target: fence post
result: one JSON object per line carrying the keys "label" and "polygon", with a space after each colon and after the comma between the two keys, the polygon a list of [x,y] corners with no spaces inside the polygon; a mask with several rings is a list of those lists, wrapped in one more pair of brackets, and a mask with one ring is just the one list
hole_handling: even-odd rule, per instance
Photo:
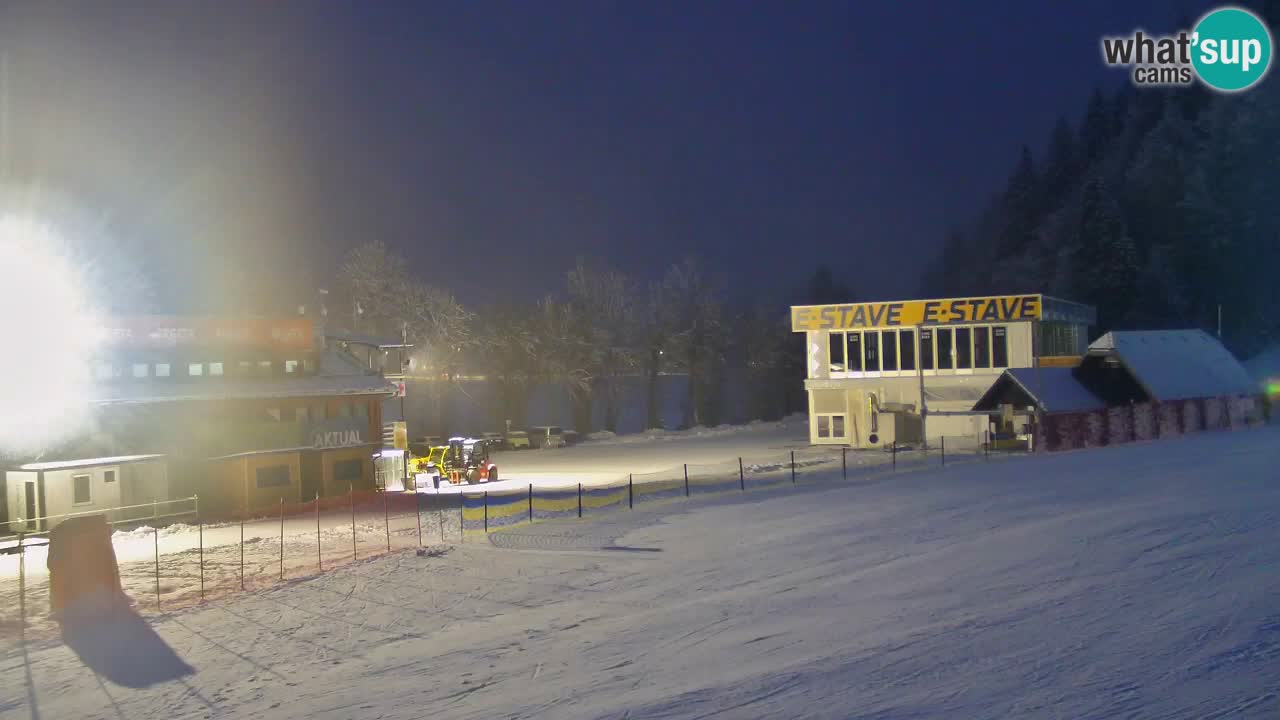
{"label": "fence post", "polygon": [[460,542],[465,542],[465,496],[460,489],[459,496],[460,538]]}
{"label": "fence post", "polygon": [[19,568],[19,588],[20,594],[19,598],[21,631],[24,641],[25,639],[25,561],[24,534],[19,531],[18,536]]}
{"label": "fence post", "polygon": [[414,495],[415,499],[415,511],[419,541],[420,548],[423,546],[423,542],[421,520],[421,510],[420,495],[415,489]]}
{"label": "fence post", "polygon": [[629,474],[628,479],[628,495],[629,509],[634,509],[633,481],[633,474]]}
{"label": "fence post", "polygon": [[528,487],[528,519],[531,524],[533,521],[533,486],[531,482]]}
{"label": "fence post", "polygon": [[484,511],[484,530],[487,534],[488,530],[488,504],[487,500],[488,496],[488,492],[484,491],[483,495]]}
{"label": "fence post", "polygon": [[284,545],[284,517],[283,512],[284,502],[284,498],[281,496],[279,505],[280,535],[279,552],[280,556],[279,560],[280,564],[280,580],[284,579],[283,549]]}
{"label": "fence post", "polygon": [[984,460],[988,460],[989,458],[990,434],[990,430],[986,430],[986,436],[984,442],[983,448],[984,452]]}
{"label": "fence post", "polygon": [[389,527],[388,495],[385,485],[382,490],[384,509],[384,525],[386,533],[387,547],[389,553],[391,550],[391,543]]}
{"label": "fence post", "polygon": [[317,551],[318,571],[323,572],[321,541],[321,532],[320,511],[319,494],[317,490],[315,497],[315,511],[317,534]]}
{"label": "fence post", "polygon": [[683,465],[684,483],[685,485],[686,497],[690,497],[690,492],[688,470],[687,463]]}
{"label": "fence post", "polygon": [[841,448],[842,462],[842,479],[847,479],[847,448],[842,446]]}
{"label": "fence post", "polygon": [[353,483],[349,483],[349,497],[351,512],[352,525],[353,557],[353,563],[357,558],[357,544],[354,496],[354,490]]}
{"label": "fence post", "polygon": [[743,461],[740,456],[738,459],[739,468],[740,490],[745,492],[745,475],[744,470]]}
{"label": "fence post", "polygon": [[896,439],[891,445],[891,469],[896,471]]}
{"label": "fence post", "polygon": [[945,461],[946,457],[945,452],[945,435],[940,438],[941,465],[945,467]]}
{"label": "fence post", "polygon": [[582,484],[581,481],[578,485],[578,489],[577,502],[578,505],[577,510],[578,518],[581,518],[583,510],[582,505]]}
{"label": "fence post", "polygon": [[200,594],[201,601],[203,601],[205,596],[203,563],[203,526],[202,517],[199,508],[198,494],[194,496],[198,527],[199,556]]}
{"label": "fence post", "polygon": [[153,528],[153,533],[155,553],[154,557],[155,565],[155,582],[157,609],[160,607],[160,593],[161,595],[160,585],[158,539],[158,528]]}
{"label": "fence post", "polygon": [[244,511],[240,515],[240,557],[239,561],[240,579],[240,584],[242,592],[245,588],[244,581]]}
{"label": "fence post", "polygon": [[795,452],[793,449],[790,453],[790,461],[791,473],[793,484],[797,483],[796,482],[796,473],[795,456]]}

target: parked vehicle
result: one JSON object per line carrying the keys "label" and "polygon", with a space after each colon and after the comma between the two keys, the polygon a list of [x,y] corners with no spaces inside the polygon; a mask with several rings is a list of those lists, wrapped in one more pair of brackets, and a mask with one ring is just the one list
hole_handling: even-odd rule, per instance
{"label": "parked vehicle", "polygon": [[533,446],[541,448],[561,448],[565,447],[566,443],[563,429],[559,426],[538,426],[530,429],[530,434]]}
{"label": "parked vehicle", "polygon": [[481,439],[485,440],[488,443],[491,450],[500,450],[505,449],[505,439],[502,434],[495,432],[486,432],[481,434]]}
{"label": "parked vehicle", "polygon": [[522,431],[508,431],[505,437],[505,447],[510,450],[527,449],[531,449],[531,442],[529,433]]}

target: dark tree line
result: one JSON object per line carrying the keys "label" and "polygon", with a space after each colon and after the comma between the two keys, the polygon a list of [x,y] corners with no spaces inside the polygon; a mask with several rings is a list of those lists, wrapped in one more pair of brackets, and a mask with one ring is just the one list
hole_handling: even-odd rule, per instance
{"label": "dark tree line", "polygon": [[[495,385],[499,406],[492,408],[496,428],[509,419],[516,428],[527,424],[531,397],[538,386],[551,383],[564,387],[570,397],[576,429],[591,432],[595,416],[603,417],[602,428],[616,432],[622,410],[624,383],[641,383],[646,428],[662,427],[661,377],[670,373],[686,376],[681,426],[716,425],[725,420],[727,377],[736,372],[747,395],[747,413],[754,419],[771,420],[803,408],[803,342],[790,332],[787,300],[780,298],[733,304],[724,284],[693,257],[670,265],[659,280],[644,282],[612,268],[579,260],[563,277],[563,284],[536,303],[506,304],[475,311],[463,308],[448,292],[410,275],[407,262],[376,241],[351,250],[342,266],[332,301],[335,326],[357,324],[365,333],[405,337],[416,346],[417,373],[440,379],[482,375]],[[847,301],[847,291],[821,268],[810,285],[807,302]],[[429,392],[439,395],[442,388],[435,382]]]}
{"label": "dark tree line", "polygon": [[1280,320],[1273,310],[1280,299],[1280,204],[1274,191],[1280,184],[1280,85],[1271,78],[1248,91],[1232,95],[1216,94],[1201,88],[1137,89],[1127,85],[1113,95],[1095,90],[1078,125],[1059,119],[1040,158],[1024,145],[1005,187],[972,222],[949,233],[942,254],[923,279],[923,295],[942,296],[1042,292],[1097,305],[1101,330],[1147,328],[1201,328],[1216,333],[1221,305],[1223,339],[1237,354],[1247,357],[1280,338]]}

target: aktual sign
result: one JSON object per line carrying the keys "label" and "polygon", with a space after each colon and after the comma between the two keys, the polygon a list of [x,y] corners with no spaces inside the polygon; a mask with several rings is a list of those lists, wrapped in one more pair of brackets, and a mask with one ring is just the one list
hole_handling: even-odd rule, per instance
{"label": "aktual sign", "polygon": [[330,449],[361,446],[367,444],[364,435],[367,430],[367,423],[357,418],[343,418],[313,423],[310,429],[311,447],[318,449]]}
{"label": "aktual sign", "polygon": [[312,322],[304,318],[240,318],[165,316],[108,317],[98,329],[105,343],[126,346],[171,347],[181,345],[226,346],[248,346],[306,350],[312,347],[314,334]]}
{"label": "aktual sign", "polygon": [[972,298],[808,306],[792,306],[792,329],[796,332],[815,330],[841,330],[871,328],[885,328],[972,323],[1028,321],[1041,319],[1043,304],[1041,295],[1016,295]]}

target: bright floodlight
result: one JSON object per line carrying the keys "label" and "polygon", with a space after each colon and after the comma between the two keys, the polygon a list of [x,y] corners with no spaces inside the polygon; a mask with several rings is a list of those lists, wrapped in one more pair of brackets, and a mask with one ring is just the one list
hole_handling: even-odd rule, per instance
{"label": "bright floodlight", "polygon": [[97,339],[97,327],[88,308],[84,283],[79,267],[69,259],[61,241],[48,226],[18,216],[0,215],[0,333],[4,334],[0,352],[0,455],[36,453],[68,438],[86,422],[89,364]]}

